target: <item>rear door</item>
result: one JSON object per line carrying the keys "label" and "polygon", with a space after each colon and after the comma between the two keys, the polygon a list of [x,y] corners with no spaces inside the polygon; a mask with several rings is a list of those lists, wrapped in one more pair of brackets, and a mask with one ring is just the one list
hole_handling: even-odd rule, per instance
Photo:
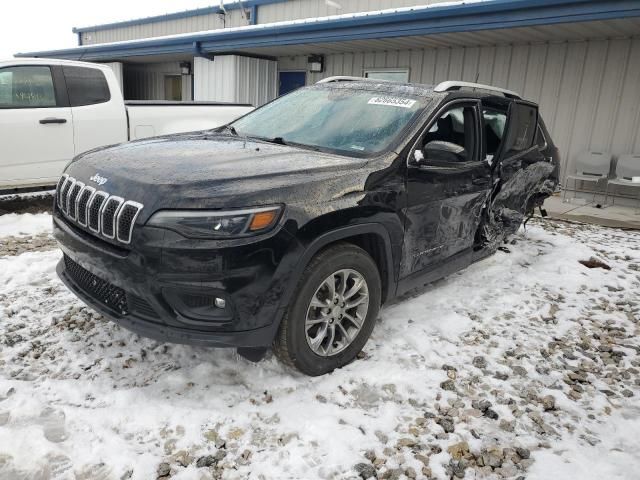
{"label": "rear door", "polygon": [[55,183],[60,175],[64,167],[74,157],[73,125],[72,114],[67,99],[61,72],[55,68],[43,64],[0,67],[0,187],[13,187]]}
{"label": "rear door", "polygon": [[530,202],[550,175],[554,168],[553,164],[548,162],[535,141],[538,130],[538,106],[528,102],[514,100],[509,107],[504,137],[496,157],[496,163],[497,173],[500,179],[500,188],[493,202],[492,209],[503,213],[503,219],[509,224],[508,218],[512,218],[513,225],[505,225],[515,231],[523,217],[531,207]]}
{"label": "rear door", "polygon": [[76,155],[97,147],[123,142],[128,139],[128,130],[124,101],[120,89],[114,85],[110,87],[104,72],[99,68],[80,66],[63,66],[63,71],[74,121],[74,139]]}
{"label": "rear door", "polygon": [[[410,154],[407,173],[407,202],[405,236],[401,276],[418,274],[472,247],[482,207],[488,197],[491,186],[491,167],[482,157],[482,132],[480,126],[480,102],[475,100],[458,100],[443,106],[430,122]],[[459,146],[460,156],[429,155],[428,146],[433,142],[445,143],[452,147]],[[419,156],[423,160],[415,161],[416,150]]]}

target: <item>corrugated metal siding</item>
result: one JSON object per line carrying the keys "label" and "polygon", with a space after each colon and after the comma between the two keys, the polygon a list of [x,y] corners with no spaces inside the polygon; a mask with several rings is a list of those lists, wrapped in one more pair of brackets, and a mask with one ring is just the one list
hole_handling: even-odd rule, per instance
{"label": "corrugated metal siding", "polygon": [[[345,14],[360,12],[381,10],[385,9],[442,3],[449,0],[334,0],[330,1],[322,0],[296,0],[287,2],[268,5],[263,5],[258,8],[258,24],[306,18],[311,18]],[[337,3],[341,8],[335,8]]]}
{"label": "corrugated metal siding", "polygon": [[139,25],[92,31],[82,33],[82,40],[84,45],[122,41],[186,33],[219,29],[230,27],[244,26],[249,24],[241,10],[228,11],[224,18],[216,13],[202,15],[174,20],[157,22]]}
{"label": "corrugated metal siding", "polygon": [[[563,161],[562,175],[574,170],[573,157],[582,150],[610,151],[615,155],[640,151],[640,37],[618,39],[517,45],[354,52],[328,55],[325,60],[325,72],[321,74],[308,73],[307,80],[311,84],[322,78],[335,75],[350,75],[361,76],[365,68],[378,67],[396,68],[405,67],[410,68],[410,81],[431,84],[446,80],[476,81],[514,90],[539,104],[542,115],[562,155]],[[307,70],[307,56],[279,57],[278,64],[280,70]]]}
{"label": "corrugated metal siding", "polygon": [[[228,11],[224,18],[216,13],[205,14],[179,19],[108,29],[97,29],[82,33],[82,41],[84,45],[122,41],[209,30],[221,29],[227,27],[245,26],[250,23],[245,16],[242,9]],[[325,0],[293,0],[286,2],[257,6],[257,23],[262,24],[275,22],[353,13],[403,7],[441,3],[448,0],[333,0],[329,2]],[[335,4],[339,4],[341,8],[335,8]]]}
{"label": "corrugated metal siding", "polygon": [[[170,75],[181,75],[180,62],[162,62],[164,63],[140,64],[126,64],[123,70],[124,84],[124,96],[126,100],[165,100],[165,92],[164,88],[165,76]],[[191,100],[191,76],[182,76],[182,96],[183,100]]]}
{"label": "corrugated metal siding", "polygon": [[195,87],[194,96],[195,100],[218,101],[245,103],[249,103],[253,105],[261,105],[275,98],[277,94],[277,62],[270,60],[230,55],[216,56],[213,61],[202,58],[194,58]]}

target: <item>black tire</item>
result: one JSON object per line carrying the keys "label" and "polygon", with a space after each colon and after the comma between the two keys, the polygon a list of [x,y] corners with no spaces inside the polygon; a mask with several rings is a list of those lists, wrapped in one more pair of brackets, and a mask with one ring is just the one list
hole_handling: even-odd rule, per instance
{"label": "black tire", "polygon": [[[339,243],[327,248],[314,256],[306,268],[297,286],[289,306],[279,328],[273,347],[274,352],[281,361],[307,375],[316,376],[330,372],[351,362],[365,345],[372,331],[380,309],[381,301],[381,283],[379,271],[374,261],[367,252],[355,245],[347,243]],[[326,278],[341,269],[351,269],[363,276],[367,284],[369,303],[365,319],[357,335],[345,349],[331,356],[321,356],[313,351],[306,340],[305,321],[310,302],[316,291]]]}

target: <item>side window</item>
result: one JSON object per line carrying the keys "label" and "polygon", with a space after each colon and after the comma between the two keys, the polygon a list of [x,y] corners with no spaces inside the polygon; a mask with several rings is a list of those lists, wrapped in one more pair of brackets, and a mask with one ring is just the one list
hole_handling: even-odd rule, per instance
{"label": "side window", "polygon": [[501,144],[504,134],[507,116],[505,112],[491,109],[483,109],[483,126],[485,135],[487,160],[491,161],[496,154]]}
{"label": "side window", "polygon": [[56,101],[53,81],[50,67],[46,66],[15,66],[0,69],[0,108],[6,109],[29,108],[39,108],[56,107]]}
{"label": "side window", "polygon": [[68,92],[70,105],[72,107],[91,105],[108,102],[111,98],[108,85],[105,77],[102,71],[93,68],[64,66],[63,70]]}
{"label": "side window", "polygon": [[428,155],[428,150],[434,147],[441,149],[444,147],[455,153],[457,161],[471,161],[475,160],[474,156],[476,143],[475,112],[475,107],[471,106],[460,106],[448,110],[437,119],[423,138],[422,147]]}
{"label": "side window", "polygon": [[538,124],[538,111],[536,107],[518,102],[513,102],[510,108],[509,119],[509,130],[505,139],[505,147],[506,157],[517,154],[532,147],[537,132]]}

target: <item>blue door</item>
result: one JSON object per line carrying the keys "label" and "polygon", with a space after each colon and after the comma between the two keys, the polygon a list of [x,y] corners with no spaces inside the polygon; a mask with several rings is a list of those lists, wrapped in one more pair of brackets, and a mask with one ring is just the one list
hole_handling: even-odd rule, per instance
{"label": "blue door", "polygon": [[306,71],[289,71],[287,72],[279,72],[279,96],[283,95],[306,85]]}

